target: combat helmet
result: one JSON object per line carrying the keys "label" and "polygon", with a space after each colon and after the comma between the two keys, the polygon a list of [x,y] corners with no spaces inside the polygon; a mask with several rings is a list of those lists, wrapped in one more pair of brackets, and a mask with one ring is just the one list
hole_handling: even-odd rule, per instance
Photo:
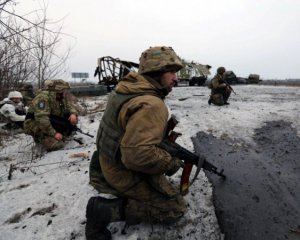
{"label": "combat helmet", "polygon": [[17,98],[23,98],[22,94],[18,91],[11,91],[10,93],[9,91],[8,98],[8,99]]}
{"label": "combat helmet", "polygon": [[63,91],[67,89],[70,89],[70,87],[69,83],[63,80],[59,79],[57,80],[46,80],[44,83],[45,89],[49,90],[50,91],[62,92]]}
{"label": "combat helmet", "polygon": [[20,90],[29,91],[33,90],[33,85],[30,83],[26,83],[22,86],[24,87]]}
{"label": "combat helmet", "polygon": [[222,75],[223,74],[224,74],[226,70],[225,67],[220,67],[217,69],[217,73]]}
{"label": "combat helmet", "polygon": [[176,72],[183,68],[183,65],[181,61],[175,52],[171,47],[161,46],[157,46],[159,47],[151,47],[143,52],[139,60],[139,68],[138,72],[139,74],[143,74],[151,72],[164,72],[172,70],[173,71],[175,70]]}

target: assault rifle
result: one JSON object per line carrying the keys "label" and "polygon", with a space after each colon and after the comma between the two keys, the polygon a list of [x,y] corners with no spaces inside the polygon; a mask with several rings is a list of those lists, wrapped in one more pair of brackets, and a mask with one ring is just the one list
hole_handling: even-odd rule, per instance
{"label": "assault rifle", "polygon": [[231,86],[227,81],[223,79],[223,81],[230,90],[236,95],[236,93]]}
{"label": "assault rifle", "polygon": [[[189,187],[195,180],[199,173],[201,168],[218,175],[224,179],[227,177],[223,174],[224,170],[218,171],[216,166],[208,162],[204,156],[194,154],[188,150],[176,143],[175,144],[176,138],[182,134],[174,131],[173,130],[178,122],[173,115],[168,122],[166,137],[159,146],[171,154],[172,157],[176,157],[184,161],[185,166],[182,173],[180,185],[180,191],[182,195],[187,195]],[[190,183],[189,179],[192,169],[193,165],[197,166],[197,170],[193,179]]]}
{"label": "assault rifle", "polygon": [[72,131],[75,131],[80,132],[80,133],[90,137],[93,138],[94,136],[84,132],[79,128],[75,125],[72,125],[68,120],[68,119],[52,115],[49,116],[50,122],[51,124],[56,131],[61,133],[65,133],[68,135],[70,135]]}

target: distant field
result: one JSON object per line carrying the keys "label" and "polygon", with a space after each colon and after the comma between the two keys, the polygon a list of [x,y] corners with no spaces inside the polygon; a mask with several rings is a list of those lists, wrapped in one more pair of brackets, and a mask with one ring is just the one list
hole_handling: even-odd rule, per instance
{"label": "distant field", "polygon": [[[255,85],[264,85],[281,86],[300,86],[300,79],[289,79],[285,80],[271,79],[266,79],[268,80],[263,80],[261,81],[257,84],[252,84]],[[178,86],[189,86],[188,81],[182,81],[178,83]],[[207,86],[211,79],[210,79],[206,81],[203,86]],[[244,85],[239,83],[238,83],[237,85]],[[234,83],[233,85],[235,85]]]}
{"label": "distant field", "polygon": [[277,86],[275,85],[286,86],[300,86],[300,79],[289,79],[285,80],[264,80],[259,83],[261,85],[272,85]]}

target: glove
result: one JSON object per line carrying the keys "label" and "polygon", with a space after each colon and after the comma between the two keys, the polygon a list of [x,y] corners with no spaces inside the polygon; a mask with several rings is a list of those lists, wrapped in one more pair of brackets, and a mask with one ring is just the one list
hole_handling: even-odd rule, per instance
{"label": "glove", "polygon": [[167,172],[166,170],[166,175],[169,176],[171,176],[177,172],[180,168],[180,167],[184,167],[184,163],[179,159],[175,157],[173,157],[170,163]]}

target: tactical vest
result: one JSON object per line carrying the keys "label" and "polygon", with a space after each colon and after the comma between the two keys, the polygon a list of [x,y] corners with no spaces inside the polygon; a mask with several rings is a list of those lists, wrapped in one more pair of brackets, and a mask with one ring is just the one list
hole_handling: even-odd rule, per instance
{"label": "tactical vest", "polygon": [[[38,95],[43,94],[43,95],[48,97],[48,103],[51,109],[51,114],[52,114],[58,117],[68,117],[70,114],[66,106],[66,99],[64,99],[60,101],[56,101],[55,92],[46,90],[42,90],[44,91],[40,91]],[[30,104],[27,114],[26,119],[34,119],[35,112],[36,106],[35,106],[37,103],[33,101],[34,105]],[[54,108],[52,107],[55,106],[59,106],[55,109],[59,109],[59,113],[61,114],[53,113]],[[56,104],[57,103],[59,104]]]}
{"label": "tactical vest", "polygon": [[96,144],[98,152],[106,156],[109,160],[111,164],[115,165],[120,164],[120,145],[124,132],[122,128],[118,124],[118,116],[121,109],[124,103],[128,102],[129,100],[138,96],[147,95],[151,95],[155,96],[160,97],[154,93],[150,93],[126,94],[122,94],[111,91],[104,114],[100,123],[99,128],[97,133]]}

